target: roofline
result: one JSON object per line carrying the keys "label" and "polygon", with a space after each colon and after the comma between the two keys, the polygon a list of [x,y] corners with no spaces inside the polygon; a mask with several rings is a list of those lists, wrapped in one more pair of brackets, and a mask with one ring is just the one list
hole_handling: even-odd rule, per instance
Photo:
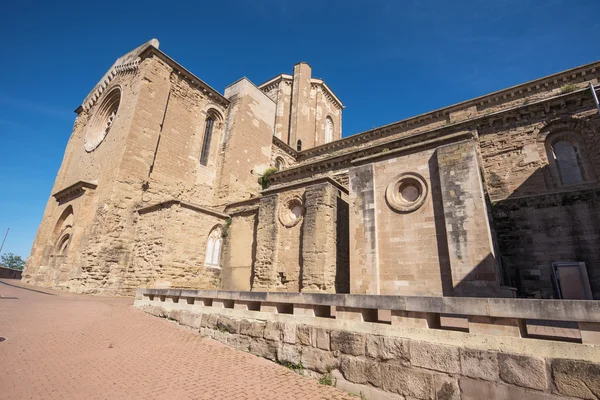
{"label": "roofline", "polygon": [[228,99],[222,94],[202,80],[195,75],[165,53],[154,46],[150,46],[140,54],[140,57],[143,57],[151,53],[157,56],[167,63],[181,74],[186,78],[192,82],[190,83],[197,85],[205,91],[218,98],[226,106],[230,103]]}
{"label": "roofline", "polygon": [[[330,88],[329,88],[322,78],[311,78],[311,84],[317,84],[322,85],[327,92],[342,109],[345,107],[341,101]],[[263,83],[256,86],[261,90],[270,85],[284,79],[289,80],[293,80],[293,75],[285,74],[279,74]],[[302,64],[308,64],[304,62],[301,62]]]}
{"label": "roofline", "polygon": [[504,96],[518,90],[522,92],[527,90],[528,87],[544,85],[551,81],[560,79],[564,82],[568,82],[567,76],[572,75],[581,74],[585,75],[586,70],[591,69],[592,73],[600,68],[600,60],[556,73],[540,78],[516,85],[487,94],[437,109],[423,113],[364,131],[353,134],[338,140],[302,151],[303,156],[312,157],[311,153],[320,152],[330,147],[343,147],[345,143],[362,136],[366,136],[381,131],[393,129],[401,125],[426,117],[432,118],[441,114],[448,114],[453,111],[467,106],[471,106],[479,104],[484,104],[486,99],[490,101],[494,97]]}

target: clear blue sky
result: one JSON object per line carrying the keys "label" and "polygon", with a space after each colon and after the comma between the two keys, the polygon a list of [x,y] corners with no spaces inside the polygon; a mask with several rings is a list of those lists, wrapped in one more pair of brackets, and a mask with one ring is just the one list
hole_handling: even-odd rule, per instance
{"label": "clear blue sky", "polygon": [[447,1],[443,0],[297,1],[245,0],[178,2],[55,2],[24,1],[5,2],[0,11],[0,36],[3,40],[0,75],[0,236],[9,226],[11,230],[3,251],[27,257],[62,158],[75,116],[73,111],[118,57],[153,37],[159,39],[162,50],[219,91],[243,75],[258,84],[279,73],[291,73],[294,63],[308,61],[313,68],[313,76],[324,79],[345,105],[343,127],[345,136],[563,70],[600,59],[600,0],[545,0]]}

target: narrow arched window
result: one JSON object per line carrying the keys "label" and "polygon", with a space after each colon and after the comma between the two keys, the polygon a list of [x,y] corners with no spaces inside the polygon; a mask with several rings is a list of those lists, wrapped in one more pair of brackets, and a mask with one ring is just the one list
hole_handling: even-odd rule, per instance
{"label": "narrow arched window", "polygon": [[65,234],[59,241],[58,245],[56,249],[56,255],[65,256],[67,255],[67,250],[69,243],[70,238],[70,234]]}
{"label": "narrow arched window", "polygon": [[299,140],[297,142],[297,150],[299,153],[302,149],[302,142],[303,141]]}
{"label": "narrow arched window", "polygon": [[220,256],[222,244],[222,234],[220,228],[213,229],[208,238],[206,252],[205,261],[205,265],[213,267],[220,267]]}
{"label": "narrow arched window", "polygon": [[325,143],[329,143],[329,142],[333,141],[333,128],[334,128],[332,119],[328,116],[326,119],[325,126]]}
{"label": "narrow arched window", "polygon": [[202,146],[202,150],[200,160],[201,165],[207,166],[209,157],[212,136],[214,125],[214,121],[215,123],[214,117],[210,116],[206,120],[204,137]]}
{"label": "narrow arched window", "polygon": [[577,148],[570,142],[566,140],[559,140],[552,145],[552,155],[556,164],[560,179],[562,185],[571,185],[583,182],[584,181],[579,154]]}
{"label": "narrow arched window", "polygon": [[281,157],[277,157],[275,160],[275,167],[278,171],[285,167],[285,162],[283,158]]}

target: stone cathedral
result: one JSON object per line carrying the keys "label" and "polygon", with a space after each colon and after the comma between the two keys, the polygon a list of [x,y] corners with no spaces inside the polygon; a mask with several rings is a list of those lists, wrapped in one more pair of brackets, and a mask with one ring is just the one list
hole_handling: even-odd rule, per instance
{"label": "stone cathedral", "polygon": [[160,50],[158,41],[153,39],[118,59],[78,107],[74,126],[24,273],[25,282],[82,293],[131,294],[139,287],[434,296],[531,297],[600,300],[600,118],[593,94],[600,82],[600,62],[592,63],[351,136],[342,139],[342,103],[325,81],[314,77],[308,63],[295,64],[292,74],[281,74],[257,86],[245,77],[218,92]]}

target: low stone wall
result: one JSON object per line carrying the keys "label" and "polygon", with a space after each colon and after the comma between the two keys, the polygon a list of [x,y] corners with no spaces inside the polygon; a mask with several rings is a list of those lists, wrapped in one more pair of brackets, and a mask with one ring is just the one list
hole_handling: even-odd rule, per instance
{"label": "low stone wall", "polygon": [[4,267],[0,266],[0,279],[21,279],[22,273],[22,271]]}
{"label": "low stone wall", "polygon": [[[136,307],[153,315],[169,319],[237,349],[297,368],[301,365],[304,373],[316,376],[329,373],[337,380],[337,386],[354,393],[362,392],[369,399],[489,399],[555,399],[568,398],[595,399],[600,397],[600,347],[572,342],[553,341],[447,330],[400,326],[380,322],[368,322],[338,318],[337,312],[323,313],[326,301],[336,299],[330,295],[308,295],[313,300],[323,296],[320,307],[321,317],[306,314],[306,304],[290,308],[281,303],[270,303],[270,312],[257,310],[265,308],[240,300],[223,300],[218,297],[240,297],[237,292],[181,291],[148,289],[137,291]],[[301,294],[295,296],[296,301],[302,302]],[[365,300],[365,305],[374,305]],[[295,312],[296,308],[304,313]]]}

